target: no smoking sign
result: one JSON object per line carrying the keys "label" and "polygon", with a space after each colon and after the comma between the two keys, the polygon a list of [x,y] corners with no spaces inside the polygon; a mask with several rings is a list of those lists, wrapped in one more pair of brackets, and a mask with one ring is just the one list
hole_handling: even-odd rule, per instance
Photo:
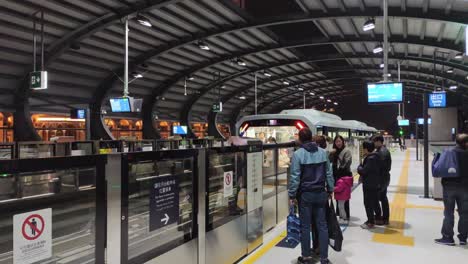
{"label": "no smoking sign", "polygon": [[233,171],[226,171],[228,172],[224,172],[224,195],[222,195],[226,198],[229,197],[233,195]]}
{"label": "no smoking sign", "polygon": [[29,264],[48,259],[52,257],[52,208],[45,209],[14,215],[13,220],[13,239],[14,245],[13,247],[14,263]]}

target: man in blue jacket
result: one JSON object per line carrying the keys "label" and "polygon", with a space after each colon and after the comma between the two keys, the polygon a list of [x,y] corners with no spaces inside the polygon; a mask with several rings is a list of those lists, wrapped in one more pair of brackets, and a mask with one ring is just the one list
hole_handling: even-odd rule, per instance
{"label": "man in blue jacket", "polygon": [[311,253],[310,242],[311,221],[313,216],[318,229],[319,241],[321,264],[329,264],[328,255],[328,227],[326,219],[326,214],[327,200],[334,187],[334,182],[332,168],[326,151],[318,146],[315,142],[312,142],[312,133],[309,128],[304,128],[299,131],[299,140],[301,144],[301,148],[294,153],[291,164],[291,173],[288,190],[291,203],[299,203],[299,215],[301,223],[301,245],[302,253],[298,260],[299,263],[311,263],[312,259]]}

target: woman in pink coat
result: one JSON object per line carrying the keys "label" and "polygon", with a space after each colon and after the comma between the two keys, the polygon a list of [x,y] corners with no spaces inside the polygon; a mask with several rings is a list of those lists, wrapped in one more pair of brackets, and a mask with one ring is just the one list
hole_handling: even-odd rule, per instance
{"label": "woman in pink coat", "polygon": [[353,184],[353,178],[350,176],[345,176],[338,179],[335,185],[334,192],[335,199],[337,200],[339,211],[340,218],[341,222],[344,222],[349,221],[345,209],[345,205],[346,201],[349,201],[351,197],[352,188]]}

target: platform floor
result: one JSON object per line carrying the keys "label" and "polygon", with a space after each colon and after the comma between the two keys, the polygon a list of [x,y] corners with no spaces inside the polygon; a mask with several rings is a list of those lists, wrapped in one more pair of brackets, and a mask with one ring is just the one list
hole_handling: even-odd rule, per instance
{"label": "platform floor", "polygon": [[[362,186],[355,188],[350,205],[352,217],[349,225],[344,232],[344,243],[342,252],[334,252],[330,247],[330,259],[332,263],[346,264],[351,263],[359,264],[374,263],[384,264],[399,263],[423,263],[427,264],[454,263],[464,263],[468,258],[468,247],[456,246],[452,247],[434,244],[433,240],[440,237],[440,231],[443,218],[443,202],[423,198],[423,162],[415,159],[415,149],[410,149],[406,152],[392,151],[393,163],[391,185],[389,189],[389,200],[391,204],[391,225],[387,228],[379,227],[371,231],[364,230],[359,227],[366,219],[363,204]],[[240,263],[245,264],[296,263],[297,258],[300,254],[300,245],[293,249],[282,248],[274,246],[285,236],[285,222],[264,236],[263,246],[251,254]],[[433,182],[430,178],[431,190]]]}

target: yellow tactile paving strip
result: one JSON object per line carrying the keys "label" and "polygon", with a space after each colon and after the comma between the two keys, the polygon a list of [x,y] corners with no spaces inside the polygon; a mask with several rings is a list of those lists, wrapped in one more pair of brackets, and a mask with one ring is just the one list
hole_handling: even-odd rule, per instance
{"label": "yellow tactile paving strip", "polygon": [[398,188],[390,207],[391,211],[390,218],[390,225],[385,229],[383,233],[378,233],[373,236],[373,241],[379,243],[391,244],[405,246],[414,246],[414,237],[406,236],[404,234],[405,227],[406,209],[408,207],[407,200],[408,182],[410,154],[411,152],[407,151],[405,157],[398,185]]}

